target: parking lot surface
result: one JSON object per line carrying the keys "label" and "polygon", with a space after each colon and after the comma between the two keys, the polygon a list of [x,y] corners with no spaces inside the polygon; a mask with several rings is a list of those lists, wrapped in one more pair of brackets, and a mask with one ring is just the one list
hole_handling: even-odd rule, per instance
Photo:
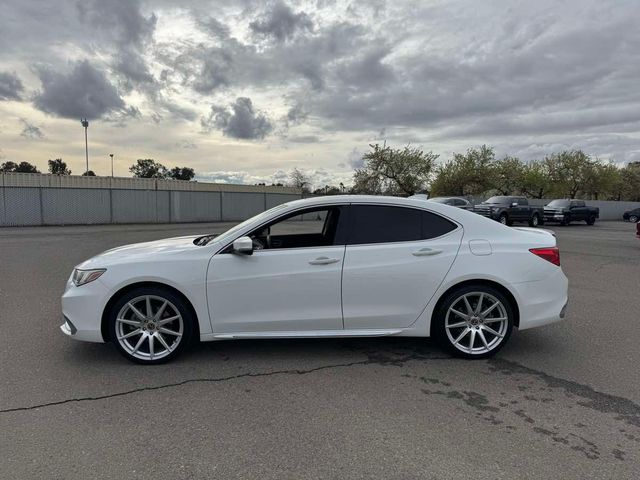
{"label": "parking lot surface", "polygon": [[640,312],[637,300],[640,289],[640,240],[635,238],[633,224],[602,222],[592,226],[549,227],[557,233],[563,268],[570,281],[570,309],[564,322],[515,334],[496,358],[484,361],[454,360],[430,340],[404,338],[234,341],[201,344],[171,364],[147,367],[127,363],[111,345],[77,343],[61,334],[60,294],[73,267],[86,258],[117,245],[180,235],[223,231],[229,224],[66,227],[0,229],[0,372],[0,478],[262,478],[438,478],[637,478],[640,462]]}

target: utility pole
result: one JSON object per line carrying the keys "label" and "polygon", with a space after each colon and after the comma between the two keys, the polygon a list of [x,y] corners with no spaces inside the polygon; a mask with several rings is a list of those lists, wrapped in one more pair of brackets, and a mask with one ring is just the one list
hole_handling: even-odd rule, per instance
{"label": "utility pole", "polygon": [[86,118],[82,119],[81,118],[81,123],[85,130],[85,144],[86,164],[86,170],[85,174],[88,175],[89,170],[88,151],[88,141],[87,132],[89,124],[88,120]]}
{"label": "utility pole", "polygon": [[109,153],[111,160],[111,173],[112,179],[114,176],[114,172],[113,163],[114,155],[112,152],[110,155]]}

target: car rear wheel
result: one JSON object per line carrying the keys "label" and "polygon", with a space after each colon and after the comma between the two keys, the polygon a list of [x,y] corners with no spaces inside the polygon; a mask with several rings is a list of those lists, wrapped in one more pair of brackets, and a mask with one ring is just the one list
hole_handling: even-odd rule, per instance
{"label": "car rear wheel", "polygon": [[540,223],[540,219],[538,215],[539,214],[534,214],[529,221],[529,226],[532,227],[538,227]]}
{"label": "car rear wheel", "polygon": [[596,218],[594,216],[590,216],[586,221],[587,225],[593,225],[595,224]]}
{"label": "car rear wheel", "polygon": [[435,319],[435,334],[449,351],[460,357],[472,359],[486,358],[495,355],[506,343],[511,333],[514,321],[513,309],[508,299],[499,291],[489,286],[479,284],[466,286],[458,289],[449,294],[442,303]]}
{"label": "car rear wheel", "polygon": [[638,221],[638,217],[635,215],[630,215],[629,218],[629,222],[633,223],[637,223]]}
{"label": "car rear wheel", "polygon": [[166,362],[176,357],[189,344],[193,331],[193,316],[182,298],[170,290],[156,287],[144,287],[125,293],[114,305],[109,314],[109,331],[111,338],[122,355],[130,361],[143,364],[156,364]]}

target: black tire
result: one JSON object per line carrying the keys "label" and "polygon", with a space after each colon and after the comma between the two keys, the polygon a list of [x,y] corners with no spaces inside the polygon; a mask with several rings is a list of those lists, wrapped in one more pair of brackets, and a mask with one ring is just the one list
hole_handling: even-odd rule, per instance
{"label": "black tire", "polygon": [[560,223],[561,225],[566,226],[570,224],[571,220],[570,216],[568,215],[566,215]]}
{"label": "black tire", "polygon": [[[127,292],[117,299],[108,313],[107,322],[109,337],[121,354],[130,361],[141,364],[156,364],[165,363],[174,359],[191,343],[194,333],[196,320],[191,309],[182,297],[170,289],[160,287],[150,286],[137,288]],[[156,307],[156,314],[160,313],[156,322],[147,316],[147,310],[143,311],[148,296],[151,307],[151,314]],[[141,325],[131,325],[118,319],[119,313],[126,320],[139,323]],[[140,313],[144,313],[145,321],[135,314],[130,302]],[[142,342],[132,354],[134,343]],[[169,320],[177,315],[181,318],[169,322]],[[117,339],[119,330],[122,334],[121,340]],[[143,330],[139,333],[131,333],[135,330]],[[161,312],[162,305],[166,305]],[[123,337],[128,334],[128,338]]]}
{"label": "black tire", "polygon": [[511,223],[507,214],[505,213],[501,213],[498,219],[498,222],[504,225],[508,225],[507,226],[511,225]]}
{"label": "black tire", "polygon": [[638,221],[638,217],[635,215],[630,215],[628,219],[629,222],[633,223],[637,223]]}
{"label": "black tire", "polygon": [[593,216],[589,216],[586,221],[587,225],[594,225],[596,221],[596,218]]}
{"label": "black tire", "polygon": [[[508,341],[512,331],[515,317],[513,306],[507,297],[498,290],[490,286],[482,284],[468,284],[450,292],[441,302],[433,320],[432,332],[441,345],[455,356],[468,359],[479,359],[491,357],[497,353]],[[503,310],[499,315],[505,314],[507,320],[499,326],[502,337],[495,337],[482,328],[491,325],[497,324],[488,322],[486,326],[483,321],[490,320],[496,310],[486,316],[485,320],[478,320],[480,325],[473,326],[470,319],[465,327],[446,329],[447,314],[452,306],[458,308],[458,303],[465,294],[471,297],[470,304],[473,309],[478,305],[473,303],[474,294],[483,293],[484,299],[492,297],[501,303]],[[453,342],[453,337],[462,334],[463,329],[468,329],[469,344],[471,340],[470,335],[474,329],[474,345],[477,352],[468,351],[468,347],[462,349]],[[491,340],[486,340],[491,348],[487,351],[480,351],[486,348],[476,332],[483,331],[483,337],[491,336]],[[497,338],[501,338],[497,343],[492,342]],[[467,340],[464,335],[460,341]],[[465,321],[456,317],[455,320]],[[448,329],[451,337],[447,334]]]}
{"label": "black tire", "polygon": [[540,218],[538,214],[536,213],[534,213],[528,222],[529,226],[532,227],[538,227],[540,224]]}

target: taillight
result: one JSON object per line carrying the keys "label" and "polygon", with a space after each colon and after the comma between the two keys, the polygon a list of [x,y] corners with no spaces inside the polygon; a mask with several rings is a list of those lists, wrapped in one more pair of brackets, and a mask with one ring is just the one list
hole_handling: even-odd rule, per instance
{"label": "taillight", "polygon": [[545,247],[543,248],[535,248],[528,250],[532,253],[554,264],[555,265],[560,266],[560,256],[558,247]]}

